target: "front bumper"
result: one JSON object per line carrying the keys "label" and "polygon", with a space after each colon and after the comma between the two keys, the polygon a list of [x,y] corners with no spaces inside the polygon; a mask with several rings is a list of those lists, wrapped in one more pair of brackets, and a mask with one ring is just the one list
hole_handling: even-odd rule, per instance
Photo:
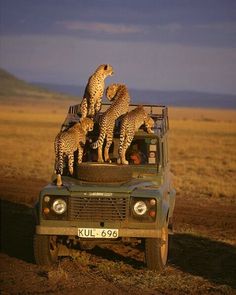
{"label": "front bumper", "polygon": [[[117,237],[128,237],[133,238],[131,237],[138,238],[160,238],[161,236],[161,231],[158,229],[132,229],[122,228],[120,229],[119,230],[119,236]],[[78,229],[80,228],[74,227],[50,227],[42,226],[38,225],[37,227],[36,225],[36,234],[43,235],[61,235],[78,236]]]}

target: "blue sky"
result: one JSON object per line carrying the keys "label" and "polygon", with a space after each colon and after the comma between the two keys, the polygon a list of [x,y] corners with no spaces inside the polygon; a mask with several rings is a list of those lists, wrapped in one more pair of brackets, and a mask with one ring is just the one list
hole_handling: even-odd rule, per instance
{"label": "blue sky", "polygon": [[1,29],[0,58],[1,66],[22,78],[33,81],[63,84],[85,85],[88,78],[98,65],[102,63],[109,63],[114,66],[115,75],[106,82],[125,82],[130,88],[158,90],[192,90],[236,94],[236,0],[111,0],[1,0],[0,4],[1,12]]}

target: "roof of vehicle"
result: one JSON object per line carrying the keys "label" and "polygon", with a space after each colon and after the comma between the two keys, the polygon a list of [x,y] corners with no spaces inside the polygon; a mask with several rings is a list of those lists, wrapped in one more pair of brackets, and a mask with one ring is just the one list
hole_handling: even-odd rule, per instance
{"label": "roof of vehicle", "polygon": [[[155,122],[155,125],[154,130],[156,135],[162,136],[168,131],[169,127],[168,111],[168,107],[163,105],[146,104],[142,104],[142,105],[150,116],[152,117]],[[81,114],[80,111],[80,104],[76,104],[69,107],[68,113],[62,127],[67,128],[71,126],[72,124],[80,121]],[[111,105],[107,103],[105,103],[106,104],[103,104],[100,113],[99,111],[99,115],[102,115],[106,109]],[[137,107],[139,105],[135,104],[130,104],[129,108],[129,112],[130,111]]]}

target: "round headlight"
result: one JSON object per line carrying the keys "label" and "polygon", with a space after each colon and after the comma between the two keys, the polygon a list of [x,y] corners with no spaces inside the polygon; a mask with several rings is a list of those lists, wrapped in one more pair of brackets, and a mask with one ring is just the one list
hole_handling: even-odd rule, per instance
{"label": "round headlight", "polygon": [[146,202],[140,201],[139,201],[135,203],[134,208],[134,212],[138,215],[144,215],[147,211],[147,207],[145,203]]}
{"label": "round headlight", "polygon": [[63,214],[66,210],[67,209],[67,205],[65,201],[61,199],[58,199],[54,201],[52,207],[55,212],[55,213],[59,214]]}

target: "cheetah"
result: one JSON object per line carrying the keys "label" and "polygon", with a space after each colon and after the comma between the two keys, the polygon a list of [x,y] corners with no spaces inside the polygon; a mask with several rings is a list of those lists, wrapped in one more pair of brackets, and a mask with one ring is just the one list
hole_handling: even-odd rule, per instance
{"label": "cheetah", "polygon": [[119,152],[119,156],[117,160],[118,165],[119,164],[129,164],[125,157],[126,153],[126,152],[132,141],[134,137],[136,131],[144,124],[148,133],[153,133],[155,132],[151,129],[154,127],[154,121],[146,112],[143,106],[138,106],[138,107],[128,113],[122,118],[121,123],[120,135]]}
{"label": "cheetah", "polygon": [[[129,105],[130,101],[130,97],[127,86],[124,84],[117,84],[115,83],[108,86],[106,90],[106,95],[109,100],[113,102],[111,106],[104,112],[100,119],[99,123],[100,133],[98,139],[92,146],[94,149],[98,148],[98,162],[110,162],[109,153],[109,149],[112,143],[113,139],[113,133],[115,125],[115,121],[122,115],[128,112]],[[104,151],[104,159],[103,161],[102,149],[105,138],[106,138],[106,143]]]}
{"label": "cheetah", "polygon": [[89,117],[93,118],[100,110],[101,108],[101,103],[104,92],[105,84],[105,78],[113,75],[113,68],[111,65],[107,64],[101,64],[96,70],[90,77],[86,86],[82,101],[80,105],[80,109],[82,117],[82,118]]}
{"label": "cheetah", "polygon": [[78,163],[82,163],[83,152],[83,148],[85,144],[86,140],[86,135],[88,131],[92,131],[94,125],[93,121],[89,118],[83,118],[82,120],[67,130],[59,133],[56,137],[54,142],[55,156],[55,171],[57,175],[57,185],[61,187],[62,183],[61,176],[63,172],[63,159],[64,155],[68,156],[68,161],[69,171],[72,176],[73,174],[74,152],[78,149]]}

